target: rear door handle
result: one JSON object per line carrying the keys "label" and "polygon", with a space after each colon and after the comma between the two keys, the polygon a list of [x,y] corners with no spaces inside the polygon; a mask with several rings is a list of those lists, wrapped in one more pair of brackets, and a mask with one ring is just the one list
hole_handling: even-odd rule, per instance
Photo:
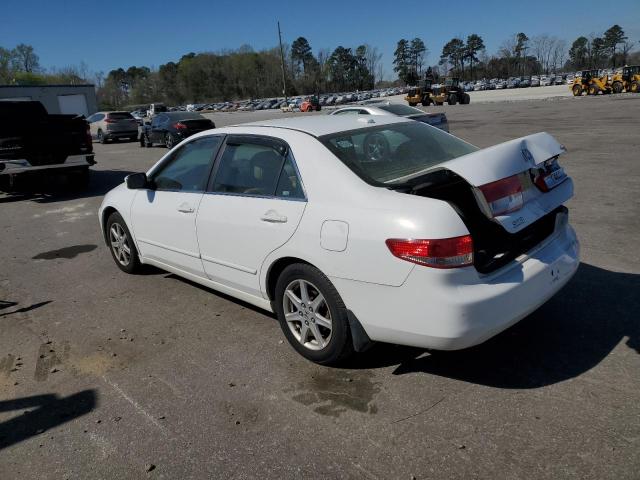
{"label": "rear door handle", "polygon": [[261,221],[262,221],[270,223],[286,223],[288,219],[287,218],[286,216],[278,214],[279,213],[274,210],[269,210],[261,217]]}
{"label": "rear door handle", "polygon": [[182,204],[177,208],[178,212],[185,213],[193,213],[195,209],[188,204],[186,202]]}

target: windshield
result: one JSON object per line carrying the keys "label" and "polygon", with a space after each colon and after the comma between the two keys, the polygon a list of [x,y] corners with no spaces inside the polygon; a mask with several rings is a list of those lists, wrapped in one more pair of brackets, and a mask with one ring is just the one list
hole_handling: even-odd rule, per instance
{"label": "windshield", "polygon": [[321,142],[355,173],[366,182],[373,185],[388,183],[403,182],[441,163],[478,150],[476,147],[426,124],[414,121],[366,128],[332,134],[320,137]]}
{"label": "windshield", "polygon": [[423,111],[403,104],[393,104],[389,103],[391,104],[377,106],[381,109],[396,115],[403,116],[416,114],[420,114],[424,113]]}

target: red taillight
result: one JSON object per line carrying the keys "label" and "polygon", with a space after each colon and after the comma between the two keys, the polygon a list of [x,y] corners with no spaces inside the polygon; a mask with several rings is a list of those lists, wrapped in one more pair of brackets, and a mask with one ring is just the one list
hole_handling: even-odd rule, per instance
{"label": "red taillight", "polygon": [[107,123],[115,123],[118,121],[116,120],[108,117],[106,118],[105,118],[104,122]]}
{"label": "red taillight", "polygon": [[178,122],[174,124],[173,127],[178,130],[186,129],[187,127],[186,125],[180,122]]}
{"label": "red taillight", "polygon": [[522,184],[517,174],[503,179],[480,186],[479,188],[483,194],[494,217],[519,210],[523,205]]}
{"label": "red taillight", "polygon": [[386,244],[393,255],[404,260],[418,264],[435,268],[447,269],[468,266],[473,264],[473,242],[470,235],[441,239],[390,239],[386,240]]}

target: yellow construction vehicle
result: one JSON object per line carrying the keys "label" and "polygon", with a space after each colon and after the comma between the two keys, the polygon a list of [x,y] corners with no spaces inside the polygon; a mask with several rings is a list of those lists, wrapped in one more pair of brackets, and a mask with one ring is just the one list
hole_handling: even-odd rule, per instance
{"label": "yellow construction vehicle", "polygon": [[607,74],[601,75],[598,70],[586,70],[582,72],[580,77],[576,77],[571,88],[574,96],[580,96],[584,93],[590,95],[597,95],[598,93],[607,94],[612,92],[611,83]]}
{"label": "yellow construction vehicle", "polygon": [[405,98],[410,106],[414,106],[420,103],[424,106],[428,106],[432,103],[436,105],[443,105],[446,101],[449,105],[464,104],[470,104],[470,96],[464,90],[462,83],[458,77],[445,78],[444,83],[434,89],[431,80],[427,79],[421,82],[420,86],[410,90]]}
{"label": "yellow construction vehicle", "polygon": [[622,71],[622,73],[615,74],[612,79],[612,89],[614,93],[622,93],[623,91],[636,93],[640,92],[640,66],[625,66]]}
{"label": "yellow construction vehicle", "polygon": [[428,106],[431,102],[432,86],[432,81],[428,79],[420,82],[420,84],[418,87],[412,88],[408,91],[404,101],[408,101],[409,106],[415,106],[419,103],[424,106]]}

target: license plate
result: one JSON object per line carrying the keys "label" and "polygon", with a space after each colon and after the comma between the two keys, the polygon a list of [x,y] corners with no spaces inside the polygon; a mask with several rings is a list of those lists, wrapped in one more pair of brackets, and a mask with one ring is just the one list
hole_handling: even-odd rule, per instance
{"label": "license plate", "polygon": [[544,179],[545,184],[549,190],[553,189],[555,187],[567,178],[567,176],[563,168],[560,167],[545,176]]}

